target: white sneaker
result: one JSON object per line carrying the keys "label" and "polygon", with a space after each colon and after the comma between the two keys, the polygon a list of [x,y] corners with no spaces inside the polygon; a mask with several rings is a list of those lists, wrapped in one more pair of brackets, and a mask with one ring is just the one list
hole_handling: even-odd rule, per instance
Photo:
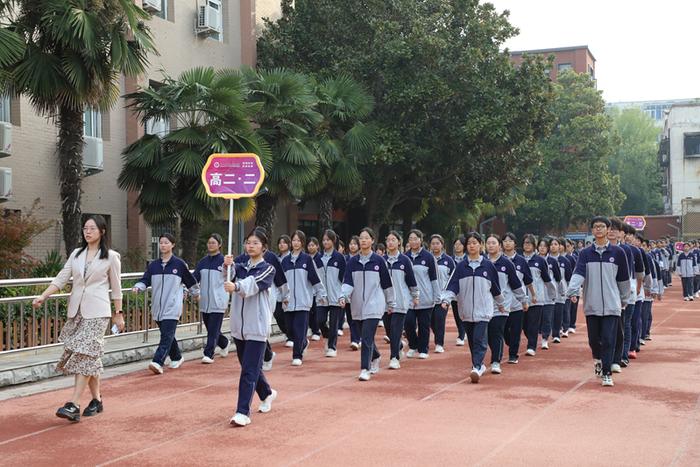
{"label": "white sneaker", "polygon": [[324,357],[333,358],[337,357],[337,350],[331,349],[327,349]]}
{"label": "white sneaker", "polygon": [[411,349],[410,348],[406,354],[406,357],[409,358],[413,358],[416,356],[417,352],[417,350]]}
{"label": "white sneaker", "polygon": [[214,363],[214,359],[211,358],[207,356],[204,356],[201,361],[204,364],[210,364]]}
{"label": "white sneaker", "polygon": [[372,374],[376,374],[380,371],[380,367],[381,357],[379,357],[371,361],[370,369],[370,373]]}
{"label": "white sneaker", "polygon": [[351,342],[351,346],[350,344],[351,350],[355,351],[359,350],[360,346],[360,344],[355,342]]}
{"label": "white sneaker", "polygon": [[302,361],[301,359],[293,359],[291,365],[294,366],[301,366],[303,362]]}
{"label": "white sneaker", "polygon": [[491,373],[496,374],[501,374],[502,372],[500,364],[501,363],[495,362],[491,364]]}
{"label": "white sneaker", "polygon": [[343,329],[349,329],[349,327],[350,327],[348,322],[346,320],[343,324]]}
{"label": "white sneaker", "polygon": [[272,358],[268,361],[264,361],[262,366],[262,370],[265,371],[269,371],[271,370],[273,366],[273,362],[276,356],[276,354],[274,351],[272,354]]}
{"label": "white sneaker", "polygon": [[462,339],[457,338],[456,341],[456,346],[463,346],[465,345],[465,341]]}
{"label": "white sneaker", "polygon": [[575,328],[570,328],[572,327],[568,328],[567,333],[568,334],[575,334],[576,332]]}
{"label": "white sneaker", "polygon": [[320,341],[321,338],[320,335],[314,334],[311,337],[311,341]]}
{"label": "white sneaker", "polygon": [[429,358],[429,354],[425,353],[420,353],[418,356],[419,359],[427,359]]}
{"label": "white sneaker", "polygon": [[384,342],[388,344],[390,343],[390,339],[388,335],[387,337],[386,334],[383,338]]}
{"label": "white sneaker", "polygon": [[479,376],[483,376],[487,369],[485,365],[483,363],[479,369],[478,368]]}
{"label": "white sneaker", "polygon": [[272,407],[272,402],[276,399],[277,395],[278,394],[276,390],[272,389],[271,388],[271,393],[266,399],[261,402],[259,406],[258,411],[262,413],[269,413]]}
{"label": "white sneaker", "polygon": [[338,329],[340,330],[337,331],[337,335],[339,336],[343,336],[344,334],[343,330]]}
{"label": "white sneaker", "polygon": [[615,363],[611,365],[611,371],[614,373],[622,373],[622,369],[620,365]]}
{"label": "white sneaker", "polygon": [[394,358],[393,357],[390,361],[389,366],[390,369],[400,369],[400,363],[398,359]]}
{"label": "white sneaker", "polygon": [[358,379],[361,381],[369,381],[371,377],[370,371],[368,370],[363,370],[365,369],[361,370],[361,371]]}
{"label": "white sneaker", "polygon": [[610,387],[614,386],[614,383],[611,375],[604,375],[602,376],[601,385],[605,387]]}
{"label": "white sneaker", "polygon": [[561,339],[558,337],[554,337],[553,339],[553,343],[561,343]]}
{"label": "white sneaker", "polygon": [[163,374],[163,367],[159,364],[155,362],[150,362],[148,368],[155,374]]}
{"label": "white sneaker", "polygon": [[436,345],[435,350],[436,353],[444,353],[444,349],[443,346],[439,345]]}
{"label": "white sneaker", "polygon": [[526,354],[528,356],[535,356],[536,354],[535,350],[533,349],[527,349]]}
{"label": "white sneaker", "polygon": [[184,357],[181,357],[179,360],[171,361],[169,367],[171,369],[176,369],[180,367],[183,363],[184,361]]}
{"label": "white sneaker", "polygon": [[470,373],[470,378],[472,383],[478,383],[480,379],[480,375],[481,376],[478,369],[473,367]]}
{"label": "white sneaker", "polygon": [[550,349],[549,348],[548,343],[546,340],[543,340],[541,344],[541,349],[546,350]]}
{"label": "white sneaker", "polygon": [[226,358],[228,356],[229,352],[229,348],[230,344],[225,348],[220,348],[219,353],[219,354],[222,358]]}
{"label": "white sneaker", "polygon": [[293,341],[289,340],[287,340],[285,344],[285,347],[289,348],[293,348],[294,344]]}
{"label": "white sneaker", "polygon": [[569,337],[568,330],[567,331],[563,331],[561,335],[563,338],[567,338]]}
{"label": "white sneaker", "polygon": [[380,319],[378,323],[378,327],[384,328],[384,324],[383,320]]}
{"label": "white sneaker", "polygon": [[684,301],[689,301],[689,298],[688,297],[684,297]]}
{"label": "white sneaker", "polygon": [[242,427],[250,424],[251,423],[251,419],[247,416],[243,414],[239,413],[237,413],[231,418],[230,423],[232,425],[240,426]]}

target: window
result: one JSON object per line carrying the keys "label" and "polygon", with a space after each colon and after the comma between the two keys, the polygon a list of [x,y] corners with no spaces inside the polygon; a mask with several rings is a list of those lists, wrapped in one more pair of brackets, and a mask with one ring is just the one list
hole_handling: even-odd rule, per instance
{"label": "window", "polygon": [[700,157],[700,133],[684,133],[684,157]]}
{"label": "window", "polygon": [[155,16],[159,17],[163,19],[169,19],[168,16],[168,5],[169,1],[167,0],[160,0],[160,7],[161,7],[160,11],[156,12],[155,11]]}
{"label": "window", "polygon": [[168,120],[151,118],[145,122],[145,133],[152,135],[157,135],[162,138],[170,132],[170,123]]}
{"label": "window", "polygon": [[591,77],[591,78],[595,79],[595,71],[593,67],[589,64],[588,67],[588,73]]}
{"label": "window", "polygon": [[90,107],[85,110],[83,115],[84,123],[84,135],[87,136],[97,138],[102,138],[102,117],[100,111],[94,108]]}
{"label": "window", "polygon": [[215,28],[219,32],[213,32],[209,37],[218,41],[223,41],[223,9],[222,0],[207,0],[207,5],[213,10],[215,10],[219,13],[211,16],[212,22],[211,26]]}
{"label": "window", "polygon": [[571,63],[561,63],[557,65],[558,74],[566,70],[571,70],[573,67]]}
{"label": "window", "polygon": [[4,122],[11,123],[11,118],[10,108],[11,102],[10,97],[7,95],[0,95],[0,122]]}

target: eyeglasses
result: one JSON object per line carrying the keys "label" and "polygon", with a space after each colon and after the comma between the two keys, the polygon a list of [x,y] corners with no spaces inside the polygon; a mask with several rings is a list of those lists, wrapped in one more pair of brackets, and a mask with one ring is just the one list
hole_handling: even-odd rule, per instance
{"label": "eyeglasses", "polygon": [[592,229],[601,230],[607,228],[607,225],[603,224],[594,224],[592,227]]}

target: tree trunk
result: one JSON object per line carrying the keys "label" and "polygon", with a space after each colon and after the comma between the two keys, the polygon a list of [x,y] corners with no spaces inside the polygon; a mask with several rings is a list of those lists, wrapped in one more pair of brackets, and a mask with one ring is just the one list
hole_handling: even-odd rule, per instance
{"label": "tree trunk", "polygon": [[273,229],[276,219],[276,215],[277,197],[270,196],[269,194],[264,194],[255,198],[256,204],[256,226],[260,226],[265,228],[267,232],[268,241],[273,243]]}
{"label": "tree trunk", "polygon": [[62,204],[63,236],[66,251],[66,255],[70,255],[74,249],[78,247],[81,236],[81,197],[82,193],[81,184],[83,176],[83,111],[61,106],[59,110],[58,125],[59,129],[58,140],[58,155],[60,194]]}
{"label": "tree trunk", "polygon": [[193,267],[197,262],[197,242],[201,228],[201,226],[198,222],[185,219],[181,219],[180,228],[181,231],[180,236],[180,240],[182,244],[182,258],[187,262],[190,267]]}
{"label": "tree trunk", "polygon": [[319,220],[321,234],[326,230],[333,228],[333,200],[332,196],[328,193],[324,193],[320,199]]}
{"label": "tree trunk", "polygon": [[412,217],[409,213],[409,215],[404,215],[403,219],[402,220],[402,234],[404,238],[404,240],[407,240],[409,231],[413,228],[413,222]]}

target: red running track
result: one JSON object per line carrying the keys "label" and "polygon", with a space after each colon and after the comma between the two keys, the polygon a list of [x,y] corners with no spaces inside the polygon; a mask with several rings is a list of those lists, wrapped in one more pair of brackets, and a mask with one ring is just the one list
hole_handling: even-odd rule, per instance
{"label": "red running track", "polygon": [[[338,359],[323,358],[323,342],[313,342],[302,367],[290,367],[290,350],[276,345],[277,359],[268,377],[280,395],[269,414],[254,413],[249,427],[233,428],[228,423],[234,410],[239,367],[234,355],[207,366],[195,360],[158,377],[145,370],[103,381],[104,413],[76,424],[54,417],[54,411],[71,395],[69,388],[0,402],[0,464],[5,465],[305,465],[483,465],[700,466],[700,302],[682,302],[677,280],[662,302],[655,303],[653,337],[630,367],[615,377],[615,388],[602,388],[594,375],[580,312],[578,334],[532,358],[522,356],[519,365],[503,365],[503,375],[486,375],[477,386],[468,381],[469,358],[466,347],[454,347],[455,328],[449,329],[447,351],[424,360],[406,360],[399,371],[386,370],[388,346],[380,343],[383,370],[369,382],[358,382],[359,353],[348,350],[347,336],[342,339]],[[90,400],[87,391],[82,406]]]}

